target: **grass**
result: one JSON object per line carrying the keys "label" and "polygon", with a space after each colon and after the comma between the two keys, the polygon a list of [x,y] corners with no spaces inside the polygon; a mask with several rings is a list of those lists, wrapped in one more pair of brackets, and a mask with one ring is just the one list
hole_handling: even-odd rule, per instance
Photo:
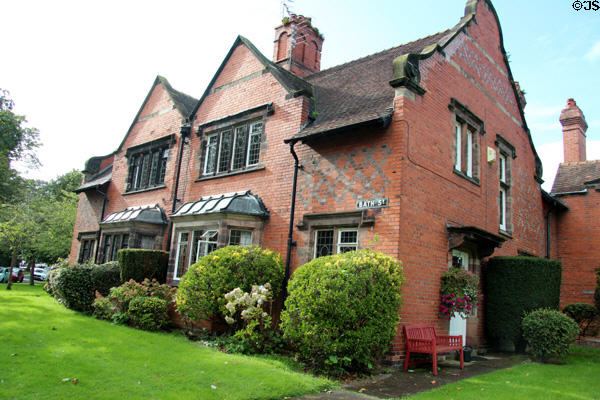
{"label": "grass", "polygon": [[570,354],[565,359],[566,365],[556,365],[525,362],[514,367],[475,377],[441,387],[437,389],[417,394],[406,398],[411,400],[434,399],[442,399],[447,400],[456,399],[460,400],[490,398],[495,400],[508,399],[600,399],[600,349],[578,347],[572,346]]}
{"label": "grass", "polygon": [[332,386],[334,382],[295,372],[290,364],[274,358],[231,355],[199,345],[176,333],[151,333],[109,323],[64,308],[42,290],[40,285],[15,284],[12,291],[6,291],[6,285],[0,285],[0,399],[112,399],[117,398],[138,399],[279,399],[319,391]]}

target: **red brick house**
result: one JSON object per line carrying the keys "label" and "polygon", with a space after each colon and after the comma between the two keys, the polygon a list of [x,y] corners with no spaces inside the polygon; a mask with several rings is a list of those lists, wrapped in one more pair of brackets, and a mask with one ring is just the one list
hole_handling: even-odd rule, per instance
{"label": "red brick house", "polygon": [[[158,77],[117,152],[106,157],[92,158],[87,165],[71,253],[71,262],[93,257],[100,261],[111,259],[120,247],[151,247],[170,251],[169,279],[174,285],[197,258],[227,244],[251,244],[271,248],[290,257],[291,270],[317,256],[370,247],[403,260],[407,280],[403,292],[402,323],[428,322],[437,324],[440,330],[462,333],[470,345],[483,345],[483,309],[477,310],[470,318],[447,321],[438,317],[440,277],[450,265],[461,266],[479,274],[481,262],[488,256],[524,254],[546,257],[555,233],[545,217],[564,205],[540,189],[542,169],[523,114],[524,100],[508,65],[497,14],[489,0],[468,0],[463,18],[451,29],[326,70],[319,70],[323,39],[307,17],[293,15],[275,30],[273,61],[266,58],[246,38],[238,37],[198,102],[172,89],[164,79]],[[402,352],[400,335],[393,347],[396,358]],[[290,222],[292,194],[296,195],[294,219]],[[156,176],[155,156],[163,173]]]}
{"label": "red brick house", "polygon": [[586,157],[586,138],[587,124],[583,113],[574,100],[570,98],[560,116],[560,121],[563,127],[564,155],[564,163],[560,163],[551,194],[560,200],[568,207],[568,211],[561,212],[556,215],[558,259],[563,263],[563,269],[561,295],[561,307],[574,302],[593,303],[593,296],[596,285],[595,272],[600,266],[600,160],[588,161]]}

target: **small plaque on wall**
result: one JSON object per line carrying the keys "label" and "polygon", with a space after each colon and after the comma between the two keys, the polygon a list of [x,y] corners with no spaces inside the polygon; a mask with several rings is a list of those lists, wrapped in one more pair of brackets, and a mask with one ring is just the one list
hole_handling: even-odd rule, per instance
{"label": "small plaque on wall", "polygon": [[387,207],[388,205],[388,199],[389,198],[386,197],[382,198],[375,199],[361,200],[357,200],[356,203],[356,208],[360,210],[365,209],[370,209]]}

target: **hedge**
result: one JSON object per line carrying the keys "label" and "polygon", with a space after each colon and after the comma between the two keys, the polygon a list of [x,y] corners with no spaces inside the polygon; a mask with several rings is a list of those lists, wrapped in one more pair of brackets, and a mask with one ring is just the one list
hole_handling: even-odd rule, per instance
{"label": "hedge", "polygon": [[317,258],[297,269],[288,284],[289,295],[281,316],[281,326],[284,332],[284,338],[290,341],[295,348],[299,357],[314,369],[332,375],[339,375],[347,372],[364,371],[370,368],[379,357],[389,350],[396,332],[399,319],[398,311],[401,304],[401,286],[404,281],[402,266],[396,259],[367,249],[330,256]]}
{"label": "hedge", "polygon": [[517,352],[524,352],[526,344],[522,335],[522,319],[525,313],[541,308],[547,308],[557,310],[559,305],[562,267],[560,262],[554,260],[532,257],[493,257],[487,264],[484,271],[484,278],[485,322],[487,335],[497,347],[503,341],[509,341],[513,343]]}
{"label": "hedge", "polygon": [[118,261],[121,268],[121,281],[126,282],[130,280],[141,282],[146,278],[150,280],[155,279],[161,283],[165,283],[167,274],[168,264],[168,252],[160,250],[134,249],[123,249],[118,252]]}
{"label": "hedge", "polygon": [[89,264],[69,266],[56,269],[52,271],[46,286],[47,291],[67,307],[74,310],[89,313],[93,311],[92,304],[95,298],[96,291],[103,295],[108,294],[111,287],[120,285],[120,270],[118,264],[114,262],[100,265]]}
{"label": "hedge", "polygon": [[94,266],[90,272],[91,283],[95,291],[97,291],[103,296],[107,296],[111,288],[121,284],[119,263],[114,261],[103,264]]}

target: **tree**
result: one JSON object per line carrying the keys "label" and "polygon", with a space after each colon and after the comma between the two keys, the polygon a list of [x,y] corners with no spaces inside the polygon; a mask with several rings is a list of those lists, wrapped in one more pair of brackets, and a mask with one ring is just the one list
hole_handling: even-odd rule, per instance
{"label": "tree", "polygon": [[1,217],[0,224],[0,244],[10,252],[11,258],[11,263],[9,269],[9,277],[7,286],[7,290],[11,290],[12,280],[12,270],[16,267],[18,256],[24,244],[26,244],[31,236],[35,228],[35,224],[27,204],[19,206],[3,204],[0,213]]}
{"label": "tree", "polygon": [[10,202],[13,198],[15,194],[15,190],[20,187],[21,179],[16,171],[12,168],[11,162],[20,160],[36,168],[39,164],[35,151],[40,145],[38,129],[25,127],[26,119],[24,116],[17,115],[13,112],[14,102],[8,97],[9,93],[5,90],[0,89],[0,203]]}

